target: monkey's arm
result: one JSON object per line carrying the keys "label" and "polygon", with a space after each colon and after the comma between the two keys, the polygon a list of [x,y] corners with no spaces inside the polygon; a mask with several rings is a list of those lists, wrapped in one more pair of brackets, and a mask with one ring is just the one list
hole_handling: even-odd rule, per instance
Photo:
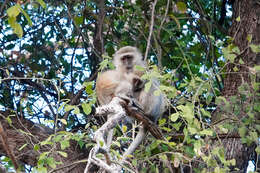
{"label": "monkey's arm", "polygon": [[156,124],[147,117],[153,117],[149,115],[145,115],[144,111],[141,110],[140,107],[136,107],[130,106],[124,103],[122,103],[122,106],[125,110],[128,116],[135,118],[137,121],[142,123],[145,129],[151,133],[155,138],[160,139],[164,139],[162,132],[161,132]]}

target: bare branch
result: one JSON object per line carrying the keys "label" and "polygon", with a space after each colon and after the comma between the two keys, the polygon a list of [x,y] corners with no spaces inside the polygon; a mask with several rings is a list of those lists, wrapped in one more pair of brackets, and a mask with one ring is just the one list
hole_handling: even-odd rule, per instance
{"label": "bare branch", "polygon": [[151,22],[149,34],[147,42],[146,52],[145,53],[144,59],[146,62],[148,54],[150,47],[151,38],[153,30],[154,23],[154,19],[155,7],[157,3],[157,0],[154,0],[153,6],[152,7],[152,11]]}
{"label": "bare branch", "polygon": [[[88,172],[92,163],[104,169],[109,172],[116,173],[120,172],[122,167],[119,163],[111,164],[109,152],[110,148],[110,144],[112,140],[111,130],[119,123],[128,116],[132,117],[136,119],[140,122],[142,122],[142,128],[139,129],[139,132],[135,139],[131,144],[123,155],[121,162],[123,163],[126,159],[128,155],[133,153],[136,148],[140,145],[144,138],[147,130],[151,132],[153,136],[159,139],[164,139],[162,134],[158,127],[156,126],[154,122],[149,119],[140,108],[135,107],[128,102],[119,97],[114,97],[110,103],[106,105],[96,108],[96,115],[100,116],[104,115],[108,115],[108,120],[95,132],[94,139],[97,143],[95,147],[91,151],[89,155],[88,162],[84,172]],[[104,154],[106,162],[96,157],[98,153]]]}
{"label": "bare branch", "polygon": [[[126,117],[126,113],[121,105],[122,102],[124,102],[121,98],[117,97],[114,97],[111,102],[107,105],[102,106],[97,108],[96,110],[96,114],[98,115],[102,115],[106,114],[108,115],[108,119],[106,123],[104,124],[95,132],[94,139],[97,143],[95,147],[93,148],[89,154],[88,162],[84,172],[85,173],[89,172],[90,167],[92,163],[99,166],[109,172],[114,173],[119,173],[122,166],[118,166],[114,164],[111,164],[111,160],[109,154],[110,144],[107,143],[112,139],[108,139],[108,138],[112,138],[112,136],[107,135],[111,129],[112,129],[121,121]],[[107,162],[105,162],[95,156],[99,153],[103,153],[105,155],[106,161]],[[107,136],[107,139],[105,139],[105,136]]]}

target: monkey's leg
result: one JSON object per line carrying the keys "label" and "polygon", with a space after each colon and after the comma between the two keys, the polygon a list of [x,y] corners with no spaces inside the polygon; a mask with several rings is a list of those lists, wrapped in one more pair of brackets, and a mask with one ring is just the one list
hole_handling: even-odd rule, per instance
{"label": "monkey's leg", "polygon": [[144,139],[146,135],[147,130],[145,129],[143,125],[140,128],[139,126],[139,131],[137,135],[133,141],[123,155],[123,159],[121,160],[126,160],[127,156],[132,154],[135,150],[140,144]]}

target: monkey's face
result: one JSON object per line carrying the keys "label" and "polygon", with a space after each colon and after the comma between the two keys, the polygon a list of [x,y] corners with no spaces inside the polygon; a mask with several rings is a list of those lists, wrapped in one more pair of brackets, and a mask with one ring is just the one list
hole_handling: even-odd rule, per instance
{"label": "monkey's face", "polygon": [[146,67],[146,64],[142,57],[141,53],[139,52],[137,48],[129,46],[128,46],[121,48],[116,52],[114,56],[113,63],[120,72],[121,73],[131,73],[135,71],[136,71],[135,68],[136,64],[138,66]]}
{"label": "monkey's face", "polygon": [[133,56],[129,55],[124,55],[126,56],[122,56],[120,60],[123,68],[124,68],[127,73],[132,72],[133,71],[133,67],[134,63],[133,64],[134,59]]}

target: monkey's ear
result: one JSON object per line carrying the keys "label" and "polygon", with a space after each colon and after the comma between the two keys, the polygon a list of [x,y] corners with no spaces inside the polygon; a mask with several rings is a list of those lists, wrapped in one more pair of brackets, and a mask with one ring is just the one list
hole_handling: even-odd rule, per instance
{"label": "monkey's ear", "polygon": [[145,82],[140,79],[141,78],[135,77],[133,79],[133,91],[136,92],[141,91],[144,87]]}

